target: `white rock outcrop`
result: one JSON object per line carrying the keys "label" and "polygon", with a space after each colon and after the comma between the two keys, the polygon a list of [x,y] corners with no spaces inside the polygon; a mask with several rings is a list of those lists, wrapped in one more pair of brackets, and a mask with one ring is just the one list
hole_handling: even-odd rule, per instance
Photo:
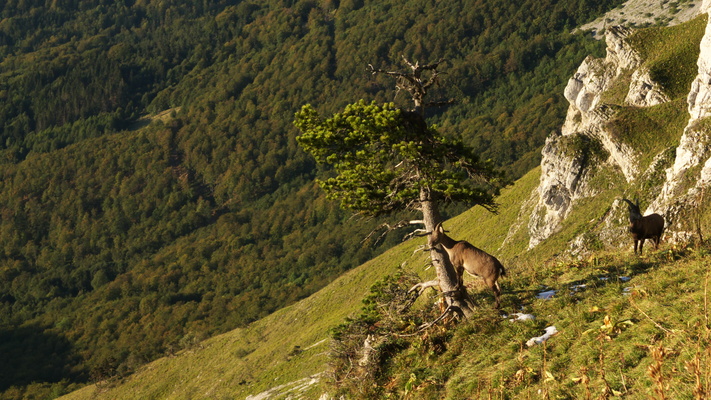
{"label": "white rock outcrop", "polygon": [[[698,74],[691,86],[687,99],[690,117],[677,149],[674,164],[666,170],[666,180],[659,195],[646,212],[657,212],[665,216],[673,234],[682,239],[689,236],[689,232],[683,232],[686,228],[674,225],[679,213],[696,203],[703,189],[711,183],[711,138],[709,117],[711,117],[711,22],[706,27],[705,33],[700,43],[700,54],[697,62]],[[708,13],[711,8],[711,0],[704,0],[701,7],[702,12]],[[694,182],[690,188],[689,181]]]}
{"label": "white rock outcrop", "polygon": [[[672,156],[670,148],[656,155],[645,171],[640,171],[639,154],[606,131],[609,120],[614,117],[619,107],[605,104],[604,94],[615,84],[622,84],[620,78],[630,81],[624,101],[624,106],[649,107],[670,101],[668,96],[643,65],[640,55],[634,50],[627,40],[631,30],[619,27],[607,27],[606,32],[607,55],[604,59],[586,58],[568,83],[564,95],[570,103],[565,121],[560,131],[549,136],[542,151],[541,178],[536,192],[538,198],[529,220],[529,249],[556,233],[578,200],[595,195],[597,189],[588,184],[596,169],[603,164],[617,168],[628,182],[647,182],[662,177],[663,183],[655,183],[660,192],[644,213],[658,212],[668,221],[665,241],[688,240],[693,233],[693,227],[688,226],[695,212],[694,204],[699,204],[711,182],[711,20],[700,44],[700,54],[697,62],[698,74],[691,87],[687,98],[689,121],[674,152],[673,164],[668,166]],[[621,202],[615,201],[606,215],[599,222],[604,228],[597,239],[606,242],[615,242],[613,236],[619,236],[623,217]],[[605,160],[589,161],[584,144],[598,142],[604,151]],[[711,11],[711,0],[704,0],[688,17]]]}
{"label": "white rock outcrop", "polygon": [[653,81],[648,70],[644,69],[638,69],[632,74],[630,86],[628,93],[625,99],[626,104],[642,107],[648,107],[667,102],[670,100],[666,94],[662,90],[659,84]]}
{"label": "white rock outcrop", "polygon": [[529,221],[529,248],[532,248],[556,232],[560,224],[569,213],[573,201],[585,192],[584,161],[579,157],[570,157],[558,152],[561,135],[555,134],[548,137],[542,151],[543,156],[541,164],[542,171],[541,182],[537,190],[539,198]]}
{"label": "white rock outcrop", "polygon": [[538,189],[539,200],[529,221],[529,249],[534,247],[560,229],[560,224],[567,216],[576,200],[596,194],[596,189],[587,184],[592,171],[588,164],[590,153],[570,151],[569,140],[577,135],[600,142],[605,152],[609,155],[608,162],[619,168],[629,182],[639,175],[636,151],[628,146],[615,140],[605,129],[606,122],[616,114],[615,108],[603,104],[602,95],[622,75],[634,70],[632,82],[627,98],[632,105],[650,105],[668,101],[658,85],[651,80],[649,73],[638,69],[641,64],[640,55],[625,41],[632,30],[621,27],[609,27],[606,35],[607,53],[605,59],[586,58],[566,86],[564,94],[570,104],[565,121],[559,133],[552,134],[547,140],[542,152],[541,179]]}

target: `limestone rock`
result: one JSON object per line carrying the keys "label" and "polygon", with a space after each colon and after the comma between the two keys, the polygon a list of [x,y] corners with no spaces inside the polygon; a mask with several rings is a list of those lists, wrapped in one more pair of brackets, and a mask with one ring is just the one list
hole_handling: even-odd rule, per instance
{"label": "limestone rock", "polygon": [[[632,30],[621,27],[610,27],[606,38],[607,54],[604,59],[586,58],[566,86],[564,94],[570,104],[565,121],[560,132],[549,137],[542,151],[541,180],[538,189],[539,200],[529,222],[529,249],[559,230],[560,225],[569,213],[576,200],[594,195],[598,192],[587,184],[595,166],[588,165],[590,154],[571,152],[567,147],[571,141],[562,139],[579,136],[588,140],[599,141],[608,157],[607,162],[617,166],[629,182],[638,174],[637,153],[628,146],[615,140],[606,130],[606,123],[617,113],[616,109],[602,103],[602,94],[612,86],[620,76],[640,66],[641,60],[639,55],[626,40]],[[649,74],[639,73],[639,89],[632,91],[634,97],[650,103],[664,100],[658,87],[648,78]]]}
{"label": "limestone rock", "polygon": [[[687,99],[690,118],[677,147],[674,164],[666,170],[666,179],[660,193],[646,212],[657,212],[666,216],[667,221],[676,221],[688,209],[690,204],[695,204],[711,181],[711,125],[708,120],[711,115],[711,23],[709,23],[700,44],[700,54],[697,62],[698,74],[691,86]],[[694,228],[682,226],[672,222],[669,227],[672,235],[681,238],[686,238],[691,234],[687,231]],[[706,12],[710,10],[711,1],[705,0],[701,8]],[[694,183],[689,186],[690,181]]]}
{"label": "limestone rock", "polygon": [[666,94],[662,90],[659,84],[653,81],[647,69],[638,69],[632,74],[631,81],[628,93],[625,99],[625,103],[631,105],[641,107],[648,107],[667,102],[670,100]]}

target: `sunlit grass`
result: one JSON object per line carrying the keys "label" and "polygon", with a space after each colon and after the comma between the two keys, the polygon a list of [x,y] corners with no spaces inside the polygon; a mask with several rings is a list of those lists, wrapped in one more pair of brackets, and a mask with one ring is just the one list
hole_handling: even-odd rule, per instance
{"label": "sunlit grass", "polygon": [[684,97],[688,94],[690,85],[697,73],[696,62],[698,58],[699,50],[698,44],[703,36],[708,16],[704,14],[686,23],[671,27],[655,27],[640,30],[630,37],[633,47],[639,51],[641,56],[645,60],[644,67],[648,68],[653,79],[664,87],[665,92],[673,99]]}
{"label": "sunlit grass", "polygon": [[[522,289],[505,295],[505,308],[515,304],[524,312],[536,315],[533,321],[511,322],[484,308],[476,317],[450,330],[446,351],[434,359],[430,356],[424,340],[399,356],[397,363],[404,372],[392,374],[400,386],[409,375],[408,371],[418,370],[422,395],[412,398],[501,398],[506,399],[531,398],[551,398],[574,399],[586,398],[586,393],[595,393],[594,398],[607,391],[610,397],[614,394],[643,399],[652,397],[659,379],[663,380],[662,391],[669,398],[691,398],[702,390],[708,393],[709,357],[711,353],[706,292],[709,262],[703,249],[667,249],[639,258],[621,254],[608,254],[584,263],[539,266],[559,274],[560,278],[550,275],[538,283],[557,292],[550,300],[537,299],[535,290]],[[526,347],[526,340],[541,334],[546,326],[555,326],[559,333],[541,345]],[[663,348],[666,355],[660,360],[655,359],[652,349]],[[649,369],[659,363],[662,373],[656,377]],[[429,335],[445,334],[442,330]]]}

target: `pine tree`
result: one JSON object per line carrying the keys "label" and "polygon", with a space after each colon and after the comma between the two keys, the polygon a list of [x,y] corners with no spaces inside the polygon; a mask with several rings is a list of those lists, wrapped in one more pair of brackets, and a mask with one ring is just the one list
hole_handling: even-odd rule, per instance
{"label": "pine tree", "polygon": [[[426,102],[427,92],[438,80],[440,62],[421,66],[405,60],[411,71],[407,73],[384,71],[370,67],[374,74],[382,73],[397,78],[397,89],[409,92],[414,106],[412,110],[403,110],[390,103],[380,105],[361,101],[346,106],[344,111],[326,119],[321,118],[311,105],[305,105],[296,115],[294,123],[302,133],[297,139],[302,148],[314,156],[317,162],[333,166],[334,176],[318,181],[330,200],[340,200],[342,207],[364,216],[381,216],[404,210],[420,212],[423,219],[405,223],[425,225],[421,232],[431,232],[442,219],[439,206],[445,202],[465,202],[471,205],[480,205],[491,211],[496,209],[495,197],[506,181],[490,162],[480,160],[476,153],[459,140],[443,136],[434,128],[427,125],[424,117],[427,106],[447,104],[451,101]],[[439,286],[452,310],[468,317],[472,312],[473,304],[464,287],[459,286],[456,271],[439,245],[431,249],[431,257],[437,272],[437,279],[417,285],[421,288]]]}

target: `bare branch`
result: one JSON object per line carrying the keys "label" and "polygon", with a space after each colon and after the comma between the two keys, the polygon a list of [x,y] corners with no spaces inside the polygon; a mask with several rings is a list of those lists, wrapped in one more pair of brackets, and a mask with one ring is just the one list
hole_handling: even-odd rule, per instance
{"label": "bare branch", "polygon": [[417,67],[418,62],[416,62],[416,65],[414,65],[403,55],[405,54],[401,54],[401,57],[406,64],[414,71]]}
{"label": "bare branch", "polygon": [[[388,222],[383,223],[371,231],[361,242],[361,244],[366,242],[377,232],[383,230],[383,232],[375,240],[374,245],[378,243],[389,233],[395,230],[407,227],[408,226],[424,224],[424,221],[420,220],[402,220],[391,226]],[[425,230],[422,229],[416,229],[415,231],[405,236],[404,241],[410,236],[424,236],[424,234],[420,234],[418,233]]]}
{"label": "bare branch", "polygon": [[429,102],[424,105],[427,107],[438,107],[450,105],[456,103],[456,99],[451,99],[447,100],[444,100],[432,102]]}
{"label": "bare branch", "polygon": [[413,251],[413,255],[420,251],[428,251],[429,249],[430,248],[426,245],[420,245]]}
{"label": "bare branch", "polygon": [[438,83],[438,79],[439,73],[436,71],[435,71],[427,82],[422,85],[423,89],[425,91],[435,84]]}
{"label": "bare branch", "polygon": [[[432,261],[428,261],[430,262],[426,262],[423,266],[424,270],[428,270],[435,265],[433,263]],[[429,257],[427,258],[431,260],[431,256],[427,256]]]}
{"label": "bare branch", "polygon": [[442,58],[435,63],[434,63],[420,67],[418,68],[421,70],[436,70],[439,66],[442,63],[447,61],[446,59]]}
{"label": "bare branch", "polygon": [[[434,320],[430,322],[420,325],[416,331],[410,334],[393,334],[396,336],[401,337],[405,337],[414,336],[427,329],[433,326],[445,318],[448,314],[453,313],[459,316],[463,315],[458,307],[451,303],[450,303],[440,316]],[[443,296],[448,296],[448,293],[444,293]],[[429,284],[434,281],[430,281]]]}
{"label": "bare branch", "polygon": [[428,288],[436,286],[439,286],[439,279],[435,279],[430,281],[418,283],[408,290],[408,293],[418,290],[418,296],[422,295],[423,292]]}
{"label": "bare branch", "polygon": [[440,316],[431,322],[420,325],[416,331],[410,334],[394,334],[395,336],[400,337],[409,337],[414,336],[427,329],[433,326],[443,319],[451,312],[456,312],[456,307],[450,304],[443,312]]}
{"label": "bare branch", "polygon": [[411,239],[415,237],[421,237],[426,236],[430,234],[430,232],[424,229],[417,229],[413,231],[404,236],[402,240],[404,242]]}
{"label": "bare branch", "polygon": [[420,331],[425,330],[433,326],[437,323],[443,319],[451,312],[453,312],[454,309],[452,304],[449,304],[447,307],[440,316],[433,321],[430,322],[425,324],[421,325],[418,330]]}
{"label": "bare branch", "polygon": [[374,68],[372,64],[368,64],[369,67],[371,71],[371,74],[376,75],[374,74],[380,73],[401,78],[403,78],[409,81],[410,83],[415,84],[415,78],[410,74],[403,73],[395,71],[388,71]]}
{"label": "bare branch", "polygon": [[[376,68],[371,64],[367,64],[372,74],[380,73],[391,76],[396,77],[396,97],[401,89],[407,90],[410,94],[415,105],[415,110],[421,110],[423,106],[422,102],[426,95],[429,88],[438,83],[440,72],[436,69],[447,60],[441,59],[434,63],[420,66],[418,62],[412,63],[402,54],[403,62],[411,69],[412,73],[406,73],[394,71],[388,71]],[[422,75],[424,71],[432,71],[431,75],[426,79]],[[450,104],[443,102],[433,102],[429,104],[436,106]]]}

